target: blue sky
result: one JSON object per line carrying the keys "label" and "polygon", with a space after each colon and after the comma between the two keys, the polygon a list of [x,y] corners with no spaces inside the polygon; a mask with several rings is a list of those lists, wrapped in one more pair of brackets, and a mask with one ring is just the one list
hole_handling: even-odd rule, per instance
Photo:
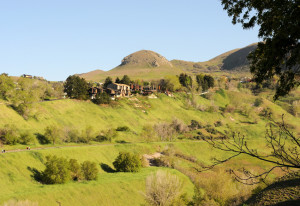
{"label": "blue sky", "polygon": [[23,73],[46,77],[49,80],[64,80],[71,74],[88,72],[96,69],[109,70],[120,64],[122,58],[136,51],[144,49],[155,51],[169,59],[179,59],[191,61],[206,61],[226,51],[246,46],[259,40],[257,34],[259,29],[243,30],[240,25],[232,25],[231,20],[223,10],[219,0],[125,0],[25,0],[0,0],[0,73],[5,72],[18,77]]}

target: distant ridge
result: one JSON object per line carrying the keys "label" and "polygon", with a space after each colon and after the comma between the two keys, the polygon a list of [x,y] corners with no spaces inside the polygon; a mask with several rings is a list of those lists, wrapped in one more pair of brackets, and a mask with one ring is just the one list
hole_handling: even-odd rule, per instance
{"label": "distant ridge", "polygon": [[215,57],[208,61],[202,62],[196,62],[179,60],[175,60],[169,61],[163,56],[153,51],[147,50],[141,50],[133,53],[123,58],[120,65],[108,71],[96,70],[87,73],[77,74],[89,81],[103,81],[108,76],[114,78],[118,77],[120,78],[124,75],[129,75],[131,79],[135,79],[152,80],[163,78],[170,75],[177,75],[183,72],[193,74],[204,72],[238,72],[242,71],[245,72],[249,72],[249,63],[247,59],[247,55],[256,48],[257,44],[255,43],[240,49],[235,49],[224,53]]}

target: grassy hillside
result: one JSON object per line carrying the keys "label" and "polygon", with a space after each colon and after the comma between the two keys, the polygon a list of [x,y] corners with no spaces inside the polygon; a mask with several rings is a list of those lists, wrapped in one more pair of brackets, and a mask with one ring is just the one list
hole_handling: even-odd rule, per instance
{"label": "grassy hillside", "polygon": [[[45,156],[52,154],[69,158],[74,158],[81,162],[87,160],[96,161],[100,167],[101,162],[112,167],[112,163],[119,151],[130,151],[140,154],[149,154],[162,151],[166,148],[172,148],[184,154],[196,158],[198,162],[192,162],[183,158],[175,157],[177,170],[166,169],[178,175],[184,182],[184,190],[190,200],[193,193],[193,185],[187,176],[196,175],[199,179],[203,190],[213,198],[219,200],[231,198],[240,195],[242,191],[251,193],[252,187],[246,188],[232,181],[226,172],[228,168],[238,169],[244,166],[256,172],[266,170],[270,165],[248,157],[242,156],[214,170],[198,174],[194,168],[199,168],[199,164],[210,164],[212,157],[223,158],[229,155],[213,149],[206,142],[190,140],[190,137],[197,136],[197,132],[206,133],[205,128],[193,131],[172,142],[157,142],[143,143],[145,140],[141,133],[144,125],[152,125],[164,122],[170,123],[174,118],[181,120],[187,125],[194,119],[205,125],[209,125],[221,132],[228,131],[239,131],[245,134],[250,146],[255,146],[260,152],[265,152],[265,146],[264,137],[267,120],[258,114],[267,107],[273,112],[274,118],[279,119],[284,113],[286,122],[288,122],[295,132],[300,133],[300,119],[291,115],[278,105],[265,99],[259,107],[252,106],[257,97],[249,93],[236,90],[220,90],[212,91],[204,97],[194,94],[178,93],[172,98],[160,93],[157,99],[151,99],[141,96],[134,97],[129,99],[125,98],[108,106],[99,106],[87,101],[68,100],[47,101],[34,104],[33,116],[26,121],[11,108],[4,104],[0,104],[0,129],[9,124],[20,130],[28,130],[31,134],[43,133],[46,126],[54,124],[62,128],[75,128],[80,131],[89,126],[93,127],[94,133],[104,130],[121,126],[128,126],[131,131],[127,132],[120,132],[114,142],[120,141],[133,142],[129,144],[111,144],[106,143],[97,146],[83,145],[76,147],[55,148],[44,150],[36,150],[13,153],[0,154],[0,184],[4,189],[0,190],[0,204],[13,199],[37,202],[41,205],[55,205],[58,201],[65,205],[140,205],[145,203],[141,192],[145,192],[145,181],[146,177],[161,168],[151,167],[142,169],[140,173],[133,174],[121,173],[107,173],[101,169],[98,180],[89,182],[69,183],[62,185],[42,185],[34,180],[32,169],[42,170]],[[4,146],[7,150],[19,148],[25,149],[25,145],[16,145],[12,146]],[[236,109],[231,112],[223,112],[228,104]],[[33,148],[42,146],[36,142],[30,146]],[[213,126],[217,121],[221,121],[222,125],[218,127]],[[280,175],[282,171],[276,171],[274,175]],[[41,145],[45,147],[53,145]]]}

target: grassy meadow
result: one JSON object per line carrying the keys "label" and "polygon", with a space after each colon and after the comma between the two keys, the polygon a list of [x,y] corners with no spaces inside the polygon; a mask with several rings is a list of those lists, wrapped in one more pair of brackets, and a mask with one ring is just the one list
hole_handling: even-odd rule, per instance
{"label": "grassy meadow", "polygon": [[[157,170],[167,170],[179,176],[183,183],[183,193],[187,193],[187,199],[191,200],[194,193],[193,176],[197,176],[200,186],[208,197],[216,200],[221,205],[226,205],[226,200],[241,196],[241,190],[245,196],[251,194],[254,187],[247,187],[233,181],[225,170],[245,167],[253,171],[265,171],[270,165],[248,157],[242,156],[210,171],[199,173],[195,170],[201,164],[211,164],[211,157],[223,158],[228,157],[228,154],[211,148],[206,142],[191,138],[199,132],[206,134],[205,129],[200,129],[181,136],[172,142],[162,142],[155,138],[152,142],[145,142],[142,132],[145,125],[153,125],[163,122],[170,122],[176,118],[189,125],[192,119],[204,125],[210,125],[220,132],[229,131],[239,131],[246,136],[247,141],[261,152],[265,152],[264,134],[268,120],[259,114],[267,107],[272,112],[275,119],[279,120],[282,114],[285,114],[285,119],[291,126],[295,132],[300,133],[300,119],[288,113],[284,108],[264,98],[262,103],[259,107],[252,106],[258,97],[246,92],[222,90],[211,91],[205,97],[194,94],[176,93],[173,98],[159,93],[157,99],[151,99],[141,96],[122,99],[108,106],[102,105],[98,106],[89,101],[67,100],[48,101],[36,103],[30,118],[26,120],[8,106],[0,103],[0,128],[10,125],[21,131],[29,131],[32,135],[44,133],[44,129],[49,125],[56,125],[62,128],[76,128],[79,132],[91,126],[95,135],[102,130],[113,129],[122,126],[128,126],[131,131],[123,132],[118,132],[118,136],[111,142],[104,142],[98,145],[86,144],[62,143],[53,146],[70,146],[65,147],[0,154],[0,204],[14,200],[26,200],[39,203],[39,205],[55,205],[59,202],[63,205],[143,205],[145,202],[142,194],[145,190],[145,178]],[[43,185],[35,180],[33,169],[43,170],[45,158],[49,154],[64,157],[77,159],[80,163],[86,160],[95,161],[99,166],[100,172],[96,181],[84,182],[71,182],[61,185]],[[112,163],[120,151],[130,151],[141,155],[164,151],[167,148],[172,148],[177,152],[195,158],[197,162],[192,162],[186,158],[176,156],[172,157],[176,164],[175,169],[154,167],[143,168],[139,173],[110,173],[101,168],[101,164],[105,164],[113,168]],[[31,148],[40,147],[54,147],[50,145],[41,145],[37,140],[31,144]],[[4,146],[6,150],[25,148],[25,145]],[[276,170],[270,177],[273,178],[283,173]],[[228,112],[224,111],[230,105],[236,110]],[[222,121],[221,126],[213,127],[217,121]],[[120,145],[119,141],[128,142]]]}

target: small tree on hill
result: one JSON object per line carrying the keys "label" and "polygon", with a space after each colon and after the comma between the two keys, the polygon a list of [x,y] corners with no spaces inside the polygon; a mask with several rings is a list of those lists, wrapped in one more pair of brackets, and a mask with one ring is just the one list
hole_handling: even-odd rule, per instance
{"label": "small tree on hill", "polygon": [[107,88],[108,85],[112,83],[113,83],[112,80],[112,78],[111,77],[107,77],[105,80],[104,85],[103,83],[104,88]]}
{"label": "small tree on hill", "polygon": [[115,83],[121,83],[121,81],[118,76],[115,81]]}
{"label": "small tree on hill", "polygon": [[167,206],[175,204],[177,199],[179,199],[182,189],[182,183],[177,176],[164,171],[158,171],[157,173],[147,177],[146,182],[146,191],[145,198],[149,205],[156,206]]}
{"label": "small tree on hill", "polygon": [[93,102],[96,104],[110,104],[111,100],[110,95],[105,92],[101,93],[97,93],[96,97],[95,98],[94,100],[93,98]]}
{"label": "small tree on hill", "polygon": [[131,83],[129,76],[128,75],[124,75],[122,79],[121,80],[122,85],[123,84],[130,85],[130,81]]}
{"label": "small tree on hill", "polygon": [[182,86],[187,87],[192,87],[192,80],[191,76],[187,75],[188,74],[181,73],[179,77],[179,80]]}
{"label": "small tree on hill", "polygon": [[51,125],[46,127],[44,135],[47,140],[52,142],[54,144],[58,141],[59,141],[62,135],[62,133],[61,129],[54,125]]}
{"label": "small tree on hill", "polygon": [[85,180],[96,180],[98,176],[98,173],[99,171],[95,162],[87,161],[86,161],[82,163],[81,168],[82,173]]}
{"label": "small tree on hill", "polygon": [[71,173],[71,178],[74,180],[80,180],[82,177],[82,173],[80,165],[76,159],[70,159],[69,162],[69,169]]}
{"label": "small tree on hill", "polygon": [[67,160],[67,159],[61,157],[59,158],[56,156],[47,156],[45,165],[46,167],[44,171],[42,173],[43,178],[43,182],[47,184],[61,184],[65,183],[71,179],[71,174],[69,168],[69,163]]}
{"label": "small tree on hill", "polygon": [[130,152],[120,152],[119,154],[113,163],[113,164],[115,168],[118,172],[137,172],[140,170],[141,166],[141,161],[138,155],[129,153]]}
{"label": "small tree on hill", "polygon": [[64,91],[66,92],[68,97],[76,99],[80,99],[83,100],[88,99],[88,88],[89,88],[88,84],[85,79],[78,77],[80,76],[72,75],[67,78],[65,83],[64,86]]}

